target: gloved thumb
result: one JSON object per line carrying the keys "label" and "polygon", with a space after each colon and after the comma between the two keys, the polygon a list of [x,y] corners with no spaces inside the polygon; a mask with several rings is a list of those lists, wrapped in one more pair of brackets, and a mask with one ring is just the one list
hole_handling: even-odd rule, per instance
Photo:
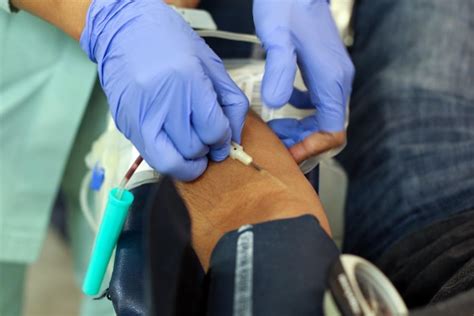
{"label": "gloved thumb", "polygon": [[294,47],[290,42],[285,44],[269,45],[266,49],[267,54],[266,59],[265,70],[262,82],[262,97],[265,104],[266,105],[273,108],[278,108],[288,103],[293,91],[293,86],[297,69],[296,64],[296,55]]}

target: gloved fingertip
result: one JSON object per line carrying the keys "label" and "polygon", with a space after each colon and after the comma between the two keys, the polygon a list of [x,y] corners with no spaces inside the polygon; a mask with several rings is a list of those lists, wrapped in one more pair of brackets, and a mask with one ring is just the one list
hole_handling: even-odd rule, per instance
{"label": "gloved fingertip", "polygon": [[268,49],[267,54],[264,76],[262,82],[262,88],[261,92],[263,101],[268,107],[274,108],[278,108],[287,104],[293,92],[293,87],[297,70],[296,63],[296,53],[289,47],[284,47],[276,46],[276,47]]}
{"label": "gloved fingertip", "polygon": [[203,174],[207,168],[208,162],[207,156],[201,158],[187,161],[184,169],[178,170],[176,173],[172,173],[171,176],[176,179],[180,181],[187,182],[195,180]]}
{"label": "gloved fingertip", "polygon": [[296,141],[292,139],[288,138],[284,138],[286,139],[281,139],[281,140],[287,149],[288,148],[289,148],[296,144]]}
{"label": "gloved fingertip", "polygon": [[244,105],[240,106],[234,105],[224,107],[224,112],[229,120],[229,122],[231,133],[231,139],[236,142],[240,143],[241,139],[241,135],[245,121],[246,116],[248,111],[248,105],[247,101],[243,100]]}
{"label": "gloved fingertip", "polygon": [[241,144],[241,133],[235,133],[235,136],[233,133],[232,140],[232,141],[237,142],[235,143]]}
{"label": "gloved fingertip", "polygon": [[337,132],[345,130],[345,115],[344,110],[341,105],[339,110],[336,105],[336,107],[322,107],[318,109],[318,113],[316,115],[318,128],[322,131],[327,132]]}
{"label": "gloved fingertip", "polygon": [[284,88],[274,88],[275,84],[271,82],[262,85],[262,98],[263,102],[267,107],[272,108],[280,108],[289,102],[291,94],[291,90]]}
{"label": "gloved fingertip", "polygon": [[314,109],[314,105],[312,104],[310,95],[308,91],[302,91],[296,88],[294,88],[290,97],[289,102],[292,105],[297,108],[302,109]]}
{"label": "gloved fingertip", "polygon": [[232,134],[232,138],[231,136],[232,141],[236,142],[240,144],[241,142],[241,136],[244,124],[244,122],[241,122],[243,123],[233,126],[231,126]]}
{"label": "gloved fingertip", "polygon": [[285,118],[287,119],[276,119],[268,122],[268,125],[278,137],[282,139],[285,138],[291,138],[293,139],[298,137],[303,131],[302,127],[299,120]]}
{"label": "gloved fingertip", "polygon": [[212,161],[219,162],[224,160],[229,156],[230,150],[230,146],[228,145],[224,145],[222,146],[211,148],[211,149],[209,153],[209,156]]}

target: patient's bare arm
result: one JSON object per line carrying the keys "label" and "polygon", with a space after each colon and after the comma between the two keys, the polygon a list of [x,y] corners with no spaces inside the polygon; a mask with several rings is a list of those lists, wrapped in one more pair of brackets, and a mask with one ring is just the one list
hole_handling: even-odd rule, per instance
{"label": "patient's bare arm", "polygon": [[[12,0],[11,2],[14,7],[31,13],[54,25],[78,41],[84,26],[87,12],[92,0]],[[165,0],[166,3],[181,7],[196,7],[200,0]]]}
{"label": "patient's bare arm", "polygon": [[251,167],[242,164],[229,158],[221,163],[210,163],[209,167],[202,177],[191,183],[177,183],[178,188],[189,209],[192,221],[193,246],[203,266],[207,269],[212,251],[217,242],[226,232],[236,229],[242,225],[259,223],[271,220],[295,217],[306,214],[311,214],[318,218],[323,229],[329,234],[330,230],[328,222],[317,194],[301,172],[291,155],[269,128],[258,118],[253,114],[249,114],[243,131],[242,144],[246,152],[253,156],[255,162],[266,170],[260,173]]}

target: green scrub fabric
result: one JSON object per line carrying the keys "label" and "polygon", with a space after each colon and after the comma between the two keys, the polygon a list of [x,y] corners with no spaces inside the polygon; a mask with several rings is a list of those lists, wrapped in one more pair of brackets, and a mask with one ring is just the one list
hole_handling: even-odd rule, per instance
{"label": "green scrub fabric", "polygon": [[95,65],[89,61],[76,42],[54,27],[26,13],[9,14],[0,10],[0,142],[1,146],[0,167],[0,261],[26,263],[33,262],[37,257],[44,238],[54,200],[57,193],[71,148],[90,97],[96,77]]}
{"label": "green scrub fabric", "polygon": [[[96,66],[89,61],[76,42],[57,29],[38,18],[24,12],[13,14],[0,10],[0,232],[0,284],[8,285],[8,290],[0,286],[0,315],[20,315],[25,276],[27,265],[37,259],[47,231],[52,206],[59,189],[63,190],[68,210],[68,224],[77,283],[80,287],[94,238],[80,211],[78,199],[79,186],[85,171],[84,156],[106,125],[107,109],[106,100],[96,79]],[[113,315],[112,304],[107,300],[97,301],[84,297],[81,304],[81,315]],[[5,7],[6,0],[0,0],[1,9]]]}
{"label": "green scrub fabric", "polygon": [[[68,159],[60,188],[63,194],[67,208],[67,222],[70,239],[69,243],[73,261],[76,284],[80,288],[85,273],[94,239],[94,235],[80,210],[78,194],[82,180],[86,172],[86,166],[84,162],[84,157],[90,149],[92,143],[106,128],[108,109],[105,96],[101,90],[100,85],[96,82],[81,124]],[[24,285],[25,275],[28,264],[0,262],[0,316],[20,316],[24,300]],[[93,316],[97,315],[106,316],[115,314],[111,303],[107,298],[98,301],[84,295],[81,300],[79,315],[85,316]],[[103,283],[103,291],[107,286],[110,275],[107,275]]]}

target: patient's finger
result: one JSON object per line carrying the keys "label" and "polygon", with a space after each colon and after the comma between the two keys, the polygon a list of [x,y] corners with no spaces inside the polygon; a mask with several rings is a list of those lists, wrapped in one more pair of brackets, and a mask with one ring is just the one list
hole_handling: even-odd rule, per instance
{"label": "patient's finger", "polygon": [[165,0],[166,3],[177,7],[186,8],[195,8],[199,4],[200,0]]}
{"label": "patient's finger", "polygon": [[304,160],[311,157],[322,153],[330,149],[338,147],[344,144],[346,139],[346,134],[344,130],[340,132],[331,133],[325,132],[316,132],[312,134],[307,137],[302,141],[289,148],[289,150],[296,162],[299,163]]}

